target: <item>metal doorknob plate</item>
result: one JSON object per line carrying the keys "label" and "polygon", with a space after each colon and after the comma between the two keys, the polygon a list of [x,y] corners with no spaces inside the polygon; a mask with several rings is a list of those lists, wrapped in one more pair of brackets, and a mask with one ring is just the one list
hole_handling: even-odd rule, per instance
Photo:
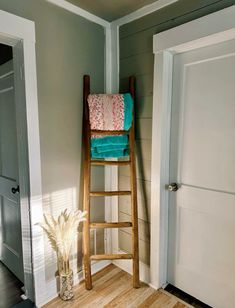
{"label": "metal doorknob plate", "polygon": [[178,190],[178,188],[179,188],[177,183],[172,183],[167,186],[168,191],[173,192]]}

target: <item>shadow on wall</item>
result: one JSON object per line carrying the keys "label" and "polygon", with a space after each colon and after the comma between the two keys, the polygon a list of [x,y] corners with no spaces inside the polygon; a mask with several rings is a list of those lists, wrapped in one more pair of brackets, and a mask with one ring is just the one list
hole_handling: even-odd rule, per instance
{"label": "shadow on wall", "polygon": [[[43,193],[43,209],[44,213],[49,213],[56,217],[65,209],[72,210],[78,209],[83,210],[83,169],[81,166],[81,173],[79,177],[79,182],[78,187],[72,187],[63,189],[49,193]],[[54,279],[57,268],[57,260],[55,252],[52,249],[46,235],[44,234],[46,278],[47,281]],[[76,243],[75,241],[72,249],[71,266],[75,273],[82,270],[82,223],[79,227],[79,232]],[[91,230],[91,254],[96,253],[102,254],[104,251],[104,234],[103,230]],[[91,200],[91,221],[103,222],[104,217],[104,198],[102,197],[97,200]],[[103,186],[102,181],[97,181],[97,174],[104,172],[95,166],[92,171],[92,175],[93,181],[91,181],[91,190],[102,190]],[[83,161],[83,153],[82,155],[81,162]]]}
{"label": "shadow on wall", "polygon": [[[52,192],[52,193],[43,195],[43,207],[44,213],[48,213],[52,214],[56,218],[64,209],[73,210],[77,209],[78,204],[77,191],[77,187],[68,188],[61,190]],[[44,233],[45,264],[46,270],[46,280],[54,279],[57,268],[57,262],[56,253],[52,249],[46,235]],[[72,250],[73,251],[72,255],[74,256],[77,249],[77,244],[75,241]],[[72,268],[74,268],[74,258],[72,258]]]}
{"label": "shadow on wall", "polygon": [[[149,217],[150,219],[150,214],[148,210],[148,206],[147,202],[148,202],[146,189],[144,185],[142,185],[144,184],[140,185],[140,194],[143,201],[144,207],[143,211],[144,210],[148,228],[146,234],[147,237],[150,241],[150,224]],[[140,144],[136,145],[135,144],[136,152],[136,163],[138,167],[137,168],[141,178],[144,178],[144,172],[143,161],[143,157],[141,148]],[[137,126],[136,129],[137,131]]]}
{"label": "shadow on wall", "polygon": [[[91,255],[94,254],[104,254],[104,230],[100,229],[91,230],[90,237],[90,251]],[[92,200],[90,205],[91,209],[91,221],[98,222],[104,222],[104,198],[99,196],[99,200],[90,199]],[[79,226],[79,231],[77,243],[77,255],[73,255],[73,259],[77,258],[77,266],[78,272],[82,270],[83,261],[82,263],[83,254],[82,249],[83,245],[82,232],[82,225]],[[104,167],[99,167],[92,167],[92,175],[93,180],[91,180],[91,190],[100,190],[99,184],[97,180],[94,181],[96,171],[100,172],[100,169],[102,168],[102,172],[104,173]],[[81,205],[81,209],[82,211],[84,193],[83,192],[83,183],[84,173],[83,168],[81,168],[80,187],[79,201],[79,205]],[[84,155],[84,151],[82,151],[81,163],[83,161]],[[97,212],[97,208],[100,209]],[[80,164],[83,166],[83,163]]]}
{"label": "shadow on wall", "polygon": [[[148,133],[149,127],[143,127],[146,116],[146,102],[141,95],[143,88],[141,84],[141,77],[138,76],[136,81],[138,86],[135,104],[135,132],[136,140],[135,144],[136,156],[137,181],[138,203],[139,228],[140,250],[140,260],[149,265],[150,251],[150,226],[149,222],[150,216],[150,195],[151,173],[151,162],[149,159],[150,155],[149,151],[151,151],[150,140],[145,139],[148,134],[147,134],[142,132],[147,130]],[[124,185],[129,185],[129,169],[124,170],[119,168],[119,187],[124,188]],[[131,234],[126,233],[125,235],[123,230],[121,235],[119,232],[121,249],[122,250],[129,252],[130,247],[126,243],[128,234],[130,240]],[[122,216],[130,215],[130,209],[123,206],[124,199],[119,198],[119,215]],[[128,92],[128,78],[125,77],[120,80],[120,88],[122,93]],[[147,103],[152,104],[149,98]]]}
{"label": "shadow on wall", "polygon": [[[142,152],[141,143],[136,141],[135,146],[136,156],[137,178],[144,179],[145,181],[144,163],[143,165],[144,157]],[[135,110],[135,134],[136,138],[141,135],[140,132],[140,127],[138,124],[137,117],[142,114],[142,109],[144,109],[143,103],[142,105],[140,101],[141,101],[142,97],[138,97],[136,92],[135,108],[139,108],[139,110]],[[149,227],[149,221],[150,215],[148,208],[148,196],[145,185],[144,186],[142,181],[142,186],[141,184],[139,188],[140,188],[140,195],[139,197],[143,200],[145,217]],[[127,90],[125,91],[128,92],[128,88],[129,78],[123,78],[120,87]],[[149,228],[148,229],[148,238],[150,238],[150,228]],[[140,88],[138,92],[141,92]],[[136,80],[136,84],[137,82],[139,80]]]}

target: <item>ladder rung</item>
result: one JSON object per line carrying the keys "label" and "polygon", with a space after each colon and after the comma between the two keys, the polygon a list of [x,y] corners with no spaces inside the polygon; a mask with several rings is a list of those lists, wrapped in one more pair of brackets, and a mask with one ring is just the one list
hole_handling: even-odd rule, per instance
{"label": "ladder rung", "polygon": [[92,260],[107,260],[124,259],[133,259],[133,255],[131,254],[100,254],[98,255],[93,255],[89,258]]}
{"label": "ladder rung", "polygon": [[95,192],[90,192],[90,196],[93,197],[107,196],[111,196],[126,195],[131,195],[131,191],[97,191]]}
{"label": "ladder rung", "polygon": [[107,161],[95,160],[91,160],[91,164],[94,165],[98,166],[109,165],[116,165],[123,166],[128,165],[132,162],[130,160],[124,161]]}
{"label": "ladder rung", "polygon": [[90,226],[91,229],[104,228],[119,228],[132,227],[132,223],[130,222],[105,222],[103,223],[91,223]]}
{"label": "ladder rung", "polygon": [[123,135],[128,134],[130,133],[128,129],[127,131],[125,130],[111,130],[113,131],[107,130],[91,130],[90,133],[91,131],[91,135]]}

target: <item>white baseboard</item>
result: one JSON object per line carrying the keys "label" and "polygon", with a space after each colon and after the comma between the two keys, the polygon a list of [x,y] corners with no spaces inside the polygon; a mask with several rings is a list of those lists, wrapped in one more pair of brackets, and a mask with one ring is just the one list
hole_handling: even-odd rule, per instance
{"label": "white baseboard", "polygon": [[[47,292],[47,297],[42,304],[41,302],[39,307],[41,307],[43,306],[58,296],[57,286],[57,282],[56,279],[52,279],[54,280],[49,281],[46,286]],[[91,271],[92,275],[104,268],[110,264],[111,264],[111,261],[107,260],[102,260],[104,261],[99,261],[92,263],[91,267]],[[84,278],[84,275],[83,270],[76,275],[74,275],[74,286],[75,286],[81,282]]]}
{"label": "white baseboard", "polygon": [[[139,266],[140,280],[148,284],[150,283],[150,270],[149,266],[140,261],[139,264]],[[116,260],[112,262],[114,264],[123,270],[127,272],[132,275],[133,272],[132,267],[132,260]],[[126,252],[120,251],[117,253],[124,253]]]}
{"label": "white baseboard", "polygon": [[110,264],[111,264],[111,261],[109,260],[103,260],[101,261],[97,261],[93,263],[92,264],[91,269],[92,275],[104,268]]}
{"label": "white baseboard", "polygon": [[159,290],[159,288],[150,283],[148,285],[152,288],[156,290]]}

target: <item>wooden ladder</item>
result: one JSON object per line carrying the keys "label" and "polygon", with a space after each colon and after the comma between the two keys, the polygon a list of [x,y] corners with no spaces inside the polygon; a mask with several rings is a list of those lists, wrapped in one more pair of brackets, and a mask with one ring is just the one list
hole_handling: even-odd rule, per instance
{"label": "wooden ladder", "polygon": [[[135,141],[134,114],[132,125],[129,131],[108,131],[90,130],[89,113],[87,99],[90,92],[90,77],[85,74],[83,82],[83,101],[84,105],[83,118],[83,133],[84,155],[84,211],[87,211],[87,219],[83,225],[83,257],[85,276],[85,285],[87,290],[92,289],[91,266],[91,260],[105,260],[128,259],[133,259],[133,287],[138,288],[140,284],[139,281],[139,265],[138,230],[137,198],[136,170],[135,161],[135,153],[134,146]],[[90,229],[105,228],[125,228],[130,226],[132,229],[132,254],[108,254],[90,255]],[[90,223],[90,197],[111,196],[119,196],[121,195],[130,195],[131,199],[131,222],[105,222],[101,223],[96,222]],[[107,165],[115,165],[119,166],[128,165],[130,166],[130,183],[131,191],[96,191],[94,192],[90,190],[91,166],[104,166]],[[91,136],[96,134],[103,135],[112,135],[129,134],[129,143],[130,153],[128,161],[117,161],[95,160],[91,160],[90,151],[90,146]],[[135,77],[129,77],[129,91],[134,101],[135,98]]]}

